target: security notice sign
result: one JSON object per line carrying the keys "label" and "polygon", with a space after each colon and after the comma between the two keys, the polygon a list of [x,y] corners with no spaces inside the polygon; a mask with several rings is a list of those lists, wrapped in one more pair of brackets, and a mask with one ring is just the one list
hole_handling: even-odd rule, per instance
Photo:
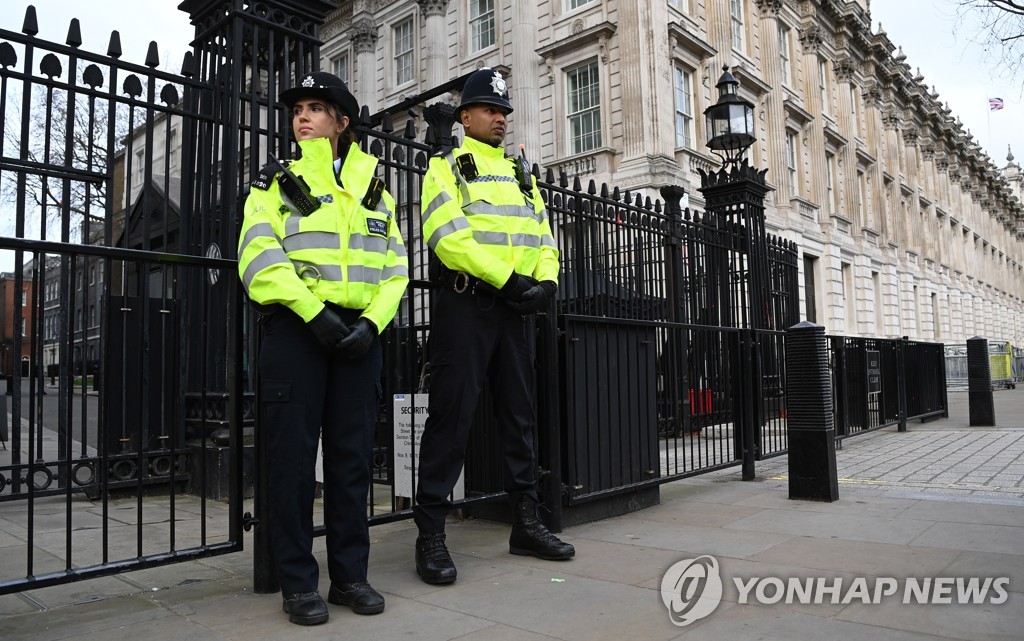
{"label": "security notice sign", "polygon": [[866,350],[866,361],[867,385],[868,395],[877,394],[881,392],[881,376],[880,353],[878,350]]}
{"label": "security notice sign", "polygon": [[[394,435],[393,439],[394,457],[394,496],[413,498],[413,487],[414,469],[418,469],[420,442],[427,415],[428,401],[428,394],[395,394],[394,399]],[[464,497],[464,468],[457,482],[453,494],[453,500],[458,500]]]}

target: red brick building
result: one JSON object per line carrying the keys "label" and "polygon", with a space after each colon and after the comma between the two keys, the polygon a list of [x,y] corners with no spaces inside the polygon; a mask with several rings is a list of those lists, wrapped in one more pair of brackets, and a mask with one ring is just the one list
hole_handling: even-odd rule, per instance
{"label": "red brick building", "polygon": [[[16,287],[15,273],[0,273],[0,375],[6,377],[13,374],[15,365],[30,357],[30,333],[33,326],[32,317],[32,284],[30,271],[27,270],[19,291]],[[21,337],[20,349],[15,352],[15,344],[17,336]]]}

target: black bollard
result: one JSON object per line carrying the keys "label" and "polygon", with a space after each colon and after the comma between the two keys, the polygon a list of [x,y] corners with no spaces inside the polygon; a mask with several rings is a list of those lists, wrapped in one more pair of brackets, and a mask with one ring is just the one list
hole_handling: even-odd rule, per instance
{"label": "black bollard", "polygon": [[824,327],[805,321],[786,329],[786,402],[788,439],[789,498],[832,502],[839,499],[832,394]]}
{"label": "black bollard", "polygon": [[967,340],[968,387],[969,393],[969,426],[996,426],[995,417],[989,351],[987,339],[977,336]]}

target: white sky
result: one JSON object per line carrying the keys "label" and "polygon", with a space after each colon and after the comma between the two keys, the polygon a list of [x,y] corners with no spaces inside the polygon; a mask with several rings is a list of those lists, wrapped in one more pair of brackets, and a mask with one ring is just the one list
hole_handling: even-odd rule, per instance
{"label": "white sky", "polygon": [[[959,18],[956,0],[871,0],[872,30],[877,33],[879,21],[895,46],[901,46],[912,70],[920,69],[927,85],[938,91],[940,101],[949,103],[954,118],[958,117],[999,168],[1006,165],[1007,144],[1011,145],[1018,165],[1024,158],[1024,76],[1014,79],[1000,78],[994,66],[999,59],[998,53],[987,53],[983,46],[975,43],[977,28],[968,14],[962,22]],[[990,112],[987,105],[990,97],[1002,97],[1005,107],[1000,111]]]}

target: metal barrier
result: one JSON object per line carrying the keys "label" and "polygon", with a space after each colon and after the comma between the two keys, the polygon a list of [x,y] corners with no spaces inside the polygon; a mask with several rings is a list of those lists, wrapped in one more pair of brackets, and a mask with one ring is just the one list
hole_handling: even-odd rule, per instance
{"label": "metal barrier", "polygon": [[904,431],[908,420],[919,420],[948,415],[945,366],[949,362],[948,347],[938,344],[901,340],[835,336],[828,336],[830,370],[832,374],[836,438],[840,439],[896,424]]}
{"label": "metal barrier", "polygon": [[1016,384],[1016,374],[1014,370],[1014,358],[1013,347],[1008,341],[998,340],[989,340],[989,358],[993,389],[1013,389]]}
{"label": "metal barrier", "polygon": [[[1024,351],[1005,340],[988,340],[990,366],[993,389],[1013,389],[1024,377]],[[964,391],[968,390],[967,347],[966,343],[945,345],[946,386],[949,391]]]}

